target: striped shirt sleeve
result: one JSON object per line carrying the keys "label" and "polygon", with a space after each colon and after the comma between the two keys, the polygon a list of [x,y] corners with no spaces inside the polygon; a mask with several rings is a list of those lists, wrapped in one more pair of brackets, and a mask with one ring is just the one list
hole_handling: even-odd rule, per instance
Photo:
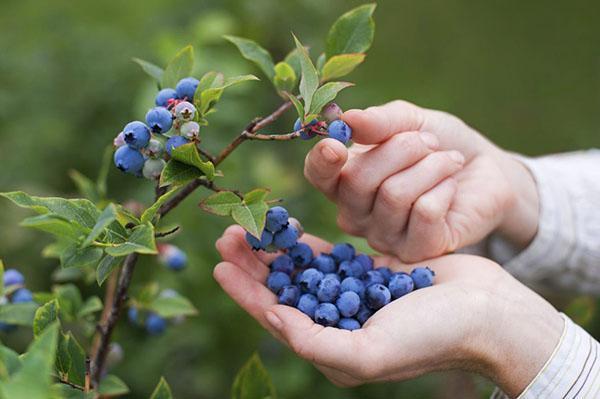
{"label": "striped shirt sleeve", "polygon": [[[523,392],[519,395],[517,399],[594,399],[600,397],[600,344],[584,330],[573,322],[566,315],[561,314],[565,321],[563,334],[553,354],[535,378]],[[510,399],[501,390],[497,389],[490,399]]]}

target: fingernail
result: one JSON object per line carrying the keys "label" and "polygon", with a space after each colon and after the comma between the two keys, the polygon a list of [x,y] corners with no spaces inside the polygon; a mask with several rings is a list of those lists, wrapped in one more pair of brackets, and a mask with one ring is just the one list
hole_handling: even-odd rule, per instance
{"label": "fingernail", "polygon": [[267,320],[272,327],[277,330],[281,329],[283,324],[280,318],[270,311],[265,312],[265,316]]}
{"label": "fingernail", "polygon": [[465,159],[463,155],[460,152],[456,151],[450,151],[449,154],[450,158],[457,163],[461,164],[464,163]]}
{"label": "fingernail", "polygon": [[326,161],[331,164],[337,163],[339,160],[339,158],[335,151],[334,151],[330,148],[328,146],[324,145],[320,150],[321,154]]}
{"label": "fingernail", "polygon": [[437,149],[439,145],[439,141],[437,137],[434,134],[426,132],[422,132],[420,136],[423,141],[429,148],[433,150]]}

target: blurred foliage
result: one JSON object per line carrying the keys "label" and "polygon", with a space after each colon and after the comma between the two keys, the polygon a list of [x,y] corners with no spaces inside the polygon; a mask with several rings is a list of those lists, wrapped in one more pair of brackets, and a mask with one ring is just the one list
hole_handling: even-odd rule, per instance
{"label": "blurred foliage", "polygon": [[[228,75],[259,72],[220,36],[230,34],[252,38],[274,53],[274,59],[282,59],[293,44],[288,31],[293,30],[311,49],[313,58],[325,48],[323,39],[333,19],[358,1],[178,0],[45,2],[24,0],[2,3],[0,25],[0,191],[20,189],[39,195],[75,195],[68,173],[72,167],[89,176],[96,176],[104,148],[128,120],[141,118],[151,104],[155,86],[130,58],[139,57],[161,65],[186,43],[196,46],[196,76],[216,68]],[[377,34],[366,61],[351,76],[357,87],[341,94],[339,102],[344,108],[363,107],[399,98],[455,113],[503,147],[531,155],[599,146],[600,104],[600,27],[595,17],[600,5],[590,0],[476,2],[468,1],[400,1],[381,0],[376,12]],[[189,253],[191,266],[180,275],[169,273],[148,258],[142,260],[135,277],[136,287],[153,278],[191,298],[200,315],[154,339],[122,323],[115,336],[125,349],[125,360],[115,370],[132,389],[131,398],[147,397],[161,374],[166,376],[177,398],[227,398],[234,374],[257,346],[282,398],[375,398],[384,397],[407,398],[484,397],[492,387],[478,379],[469,385],[472,392],[451,396],[447,375],[432,375],[409,382],[340,389],[329,383],[311,365],[298,359],[271,338],[224,294],[211,277],[212,266],[219,261],[213,244],[225,227],[226,220],[198,212],[199,193],[170,215],[169,222],[181,222],[183,232],[172,240]],[[243,188],[269,186],[304,223],[307,230],[333,241],[344,239],[335,225],[334,210],[302,177],[302,161],[310,143],[247,143],[223,167],[228,185]],[[41,234],[16,226],[27,213],[1,201],[0,206],[0,254],[8,266],[24,271],[33,289],[49,291],[48,277],[57,263],[39,256],[40,251],[50,241]],[[267,81],[241,86],[226,94],[209,128],[201,132],[209,147],[216,152],[256,116],[270,112],[280,101]],[[146,182],[110,170],[108,195],[120,201],[133,198],[149,203],[154,192]],[[14,348],[24,350],[30,337],[24,332],[5,339]],[[288,131],[295,117],[291,113],[271,131]],[[596,317],[588,327],[598,336],[600,328]],[[100,289],[85,293],[102,295]]]}

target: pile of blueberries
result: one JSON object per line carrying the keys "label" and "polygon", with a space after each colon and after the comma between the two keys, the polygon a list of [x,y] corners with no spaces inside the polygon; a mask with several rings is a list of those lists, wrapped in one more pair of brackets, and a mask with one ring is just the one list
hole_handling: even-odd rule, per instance
{"label": "pile of blueberries", "polygon": [[415,267],[410,274],[400,272],[394,273],[387,267],[374,267],[374,259],[364,254],[357,254],[353,246],[347,243],[335,244],[330,253],[322,253],[315,257],[309,244],[298,242],[298,228],[288,221],[288,212],[283,208],[278,206],[270,209],[267,213],[265,229],[260,240],[247,233],[246,238],[254,250],[284,250],[283,254],[274,259],[270,266],[270,272],[265,285],[278,296],[279,303],[295,307],[319,324],[349,330],[359,329],[375,312],[391,302],[415,290],[434,285],[434,272],[427,267]]}
{"label": "pile of blueberries", "polygon": [[[7,269],[4,273],[3,278],[4,292],[5,292],[4,296],[0,297],[0,306],[9,303],[15,304],[33,302],[33,296],[30,290],[25,287],[25,278],[20,272],[14,269]],[[0,331],[10,332],[17,328],[16,326],[0,322]]]}
{"label": "pile of blueberries", "polygon": [[[322,110],[322,115],[326,122],[320,121],[314,119],[308,123],[303,125],[301,120],[298,118],[294,124],[293,129],[300,132],[300,138],[304,140],[309,140],[319,135],[328,136],[341,142],[344,144],[348,143],[352,137],[352,130],[345,122],[340,119],[343,112],[341,108],[335,103],[330,103]],[[327,134],[321,133],[326,127]]]}
{"label": "pile of blueberries", "polygon": [[200,126],[197,121],[198,112],[193,103],[193,98],[198,85],[199,81],[191,76],[179,81],[174,89],[166,88],[159,91],[155,99],[155,107],[148,111],[145,118],[145,123],[141,121],[133,121],[127,124],[114,140],[113,144],[117,149],[114,154],[114,162],[117,168],[127,173],[153,180],[158,179],[165,165],[166,154],[171,155],[172,149],[193,141],[199,141]]}

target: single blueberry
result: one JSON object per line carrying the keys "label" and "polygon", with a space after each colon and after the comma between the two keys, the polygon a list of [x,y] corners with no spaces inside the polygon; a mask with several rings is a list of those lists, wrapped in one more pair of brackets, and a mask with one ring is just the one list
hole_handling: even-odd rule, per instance
{"label": "single blueberry", "polygon": [[174,245],[168,244],[163,244],[159,246],[159,257],[162,263],[166,265],[170,269],[175,271],[179,271],[185,268],[187,264],[187,255],[181,249]]}
{"label": "single blueberry", "polygon": [[315,322],[324,326],[328,326],[333,327],[339,322],[340,316],[337,308],[334,304],[330,303],[320,303],[315,310],[314,318]]}
{"label": "single blueberry", "polygon": [[355,249],[351,244],[347,243],[339,243],[334,246],[331,252],[331,256],[332,256],[338,264],[344,261],[348,261],[352,260],[355,254]]}
{"label": "single blueberry", "polygon": [[355,256],[354,260],[361,264],[365,273],[371,270],[373,270],[374,264],[373,258],[367,255],[363,254],[359,254]]}
{"label": "single blueberry", "polygon": [[299,268],[306,268],[311,262],[313,257],[313,253],[312,249],[308,244],[304,243],[298,243],[290,249],[288,254],[293,260],[295,265]]}
{"label": "single blueberry", "polygon": [[148,145],[144,150],[145,153],[151,158],[162,158],[163,155],[165,150],[164,144],[160,141],[156,139],[151,139],[148,144]]}
{"label": "single blueberry", "polygon": [[338,296],[340,291],[341,282],[330,274],[323,277],[318,286],[317,293],[317,298],[322,302],[334,302]]}
{"label": "single blueberry", "polygon": [[318,299],[314,295],[306,293],[300,296],[296,308],[310,317],[312,319],[314,319],[316,309],[319,304]]}
{"label": "single blueberry", "polygon": [[335,103],[333,102],[323,108],[322,113],[323,117],[329,122],[331,122],[340,118],[343,113],[342,109]]}
{"label": "single blueberry", "polygon": [[433,286],[435,273],[431,269],[427,267],[416,267],[411,273],[411,277],[414,283],[415,289],[419,289],[431,286]]}
{"label": "single blueberry", "polygon": [[187,100],[192,102],[194,95],[199,83],[198,79],[192,77],[188,77],[180,80],[177,84],[175,88],[176,93],[178,98]]}
{"label": "single blueberry", "polygon": [[147,126],[149,126],[152,132],[160,134],[168,132],[171,129],[173,120],[172,115],[170,111],[163,107],[155,107],[148,111],[145,118]]}
{"label": "single blueberry", "polygon": [[342,261],[339,266],[338,273],[342,279],[349,277],[355,277],[359,278],[364,274],[364,270],[361,264],[355,261],[352,260],[348,261]]}
{"label": "single blueberry", "polygon": [[313,294],[317,294],[318,287],[320,282],[323,278],[323,273],[318,270],[313,268],[310,268],[303,271],[301,276],[299,280],[299,285],[303,292],[307,292]]}
{"label": "single blueberry", "polygon": [[276,233],[288,224],[289,214],[287,210],[283,207],[279,206],[271,207],[267,212],[266,217],[266,229],[272,232]]}
{"label": "single blueberry", "polygon": [[389,267],[381,266],[374,269],[376,270],[384,277],[385,283],[386,284],[388,283],[390,278],[393,273]]}
{"label": "single blueberry", "polygon": [[373,284],[385,284],[385,279],[384,277],[378,269],[367,272],[362,278],[362,279],[365,285],[365,287],[367,287]]}
{"label": "single blueberry", "polygon": [[145,322],[146,330],[149,334],[154,335],[160,335],[165,331],[167,324],[166,320],[160,316],[154,313],[150,313],[147,317]]}
{"label": "single blueberry", "polygon": [[142,171],[142,175],[147,179],[152,180],[158,180],[160,177],[163,170],[167,163],[162,159],[154,159],[150,158],[145,160]]}
{"label": "single blueberry", "polygon": [[268,230],[263,230],[260,240],[259,240],[247,231],[246,233],[246,240],[252,248],[254,250],[264,250],[267,246],[271,244],[273,240],[273,236]]}
{"label": "single blueberry", "polygon": [[318,269],[324,273],[332,273],[336,272],[337,267],[334,259],[330,256],[326,254],[321,254],[313,259],[310,266]]}
{"label": "single blueberry", "polygon": [[390,278],[388,284],[388,288],[390,291],[393,300],[401,297],[411,292],[414,288],[414,283],[411,277],[406,273],[394,273]]}
{"label": "single blueberry", "polygon": [[277,294],[283,287],[287,285],[291,285],[291,280],[289,275],[285,273],[276,271],[269,274],[267,281],[267,286],[273,293]]}
{"label": "single blueberry", "polygon": [[353,318],[341,318],[338,323],[337,327],[341,329],[352,331],[353,330],[360,329],[361,325],[358,320],[357,320]]}
{"label": "single blueberry", "polygon": [[329,124],[328,131],[330,137],[335,139],[345,144],[352,139],[352,129],[343,121],[338,119],[333,121]]}
{"label": "single blueberry", "polygon": [[361,325],[365,324],[367,320],[371,317],[373,313],[371,309],[370,309],[364,304],[362,302],[357,313],[355,316],[357,320],[361,323]]}
{"label": "single blueberry", "polygon": [[12,295],[11,300],[12,303],[24,303],[33,302],[33,296],[30,290],[29,290],[25,288],[19,288],[19,289],[15,291]]}
{"label": "single blueberry", "polygon": [[139,175],[142,171],[144,166],[145,161],[143,155],[137,150],[125,145],[117,149],[114,154],[114,162],[116,167],[123,172],[135,175]]}
{"label": "single blueberry", "polygon": [[297,286],[293,285],[287,285],[283,287],[279,292],[278,303],[290,306],[296,306],[299,299],[300,294],[300,290]]}
{"label": "single blueberry", "polygon": [[365,297],[367,305],[373,310],[377,310],[386,305],[390,302],[391,298],[391,294],[387,287],[382,284],[375,283],[367,287]]}
{"label": "single blueberry", "polygon": [[177,99],[177,91],[171,88],[166,88],[159,91],[155,98],[155,103],[157,106],[166,107],[169,105],[169,100],[173,100]]}
{"label": "single blueberry", "polygon": [[8,269],[4,272],[3,279],[3,283],[4,287],[7,287],[13,285],[22,285],[25,283],[25,279],[22,273],[21,273],[15,269]]}
{"label": "single blueberry", "polygon": [[274,235],[273,242],[278,249],[288,249],[296,245],[298,237],[298,231],[292,226],[286,226],[280,230]]}
{"label": "single blueberry", "polygon": [[147,146],[151,137],[150,129],[142,122],[138,121],[134,121],[129,123],[124,127],[123,132],[123,137],[126,144],[130,147],[138,150],[143,148]]}
{"label": "single blueberry", "polygon": [[333,278],[337,280],[341,283],[342,280],[340,276],[336,273],[327,273],[325,274],[324,275],[324,279],[325,277],[329,278]]}
{"label": "single blueberry", "polygon": [[192,139],[197,139],[199,136],[200,126],[197,122],[193,121],[188,121],[190,122],[186,122],[180,127],[180,131],[181,135],[191,140]]}
{"label": "single blueberry", "polygon": [[192,103],[186,101],[182,101],[175,106],[174,110],[176,119],[182,122],[185,122],[193,120],[197,110]]}
{"label": "single blueberry", "polygon": [[348,277],[341,281],[341,292],[352,291],[359,295],[360,298],[364,298],[365,292],[365,287],[364,283],[360,280],[354,277]]}
{"label": "single blueberry", "polygon": [[340,294],[339,298],[337,299],[336,304],[340,314],[345,317],[351,317],[355,315],[358,311],[361,303],[360,298],[355,292],[351,291],[347,291]]}
{"label": "single blueberry", "polygon": [[271,264],[271,271],[276,271],[283,272],[289,275],[291,275],[294,269],[294,263],[291,257],[285,254],[282,254],[273,260]]}
{"label": "single blueberry", "polygon": [[165,146],[166,148],[167,153],[171,156],[172,155],[172,151],[173,149],[189,143],[190,141],[185,138],[181,136],[175,135],[176,136],[171,136],[167,141]]}
{"label": "single blueberry", "polygon": [[315,133],[311,131],[310,127],[315,125],[318,123],[318,119],[314,119],[310,122],[304,125],[304,129],[300,118],[299,118],[295,121],[294,126],[294,131],[300,131],[300,138],[304,140],[309,140],[315,137],[316,135]]}

